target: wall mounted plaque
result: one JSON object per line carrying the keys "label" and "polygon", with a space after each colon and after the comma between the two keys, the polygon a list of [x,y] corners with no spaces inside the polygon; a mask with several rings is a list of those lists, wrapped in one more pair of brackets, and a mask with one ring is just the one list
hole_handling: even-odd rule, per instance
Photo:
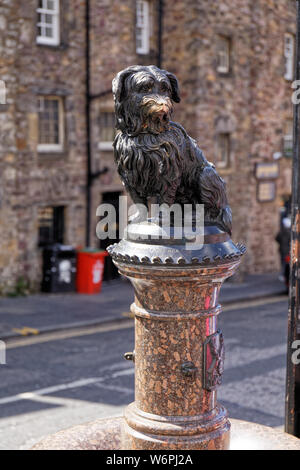
{"label": "wall mounted plaque", "polygon": [[268,163],[257,163],[255,167],[255,175],[258,180],[269,179],[277,179],[279,176],[279,166],[278,162],[272,162]]}
{"label": "wall mounted plaque", "polygon": [[259,183],[258,181],[257,192],[257,198],[258,202],[270,202],[274,200],[276,196],[276,185],[274,181],[260,181]]}

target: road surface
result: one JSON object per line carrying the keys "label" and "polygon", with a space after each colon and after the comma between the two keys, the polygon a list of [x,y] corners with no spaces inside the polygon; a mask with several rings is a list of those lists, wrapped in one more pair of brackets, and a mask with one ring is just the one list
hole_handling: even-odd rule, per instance
{"label": "road surface", "polygon": [[[28,449],[45,436],[70,426],[103,417],[121,414],[125,406],[133,400],[134,372],[133,365],[122,358],[124,352],[133,350],[134,337],[133,320],[125,317],[124,320],[102,326],[70,330],[39,336],[19,339],[7,344],[6,357],[7,364],[0,366],[1,381],[0,404],[0,449]],[[283,425],[287,326],[287,299],[283,296],[237,304],[227,305],[219,318],[219,324],[225,336],[226,359],[223,383],[219,391],[219,399],[227,408],[231,417],[252,421],[275,427]]]}

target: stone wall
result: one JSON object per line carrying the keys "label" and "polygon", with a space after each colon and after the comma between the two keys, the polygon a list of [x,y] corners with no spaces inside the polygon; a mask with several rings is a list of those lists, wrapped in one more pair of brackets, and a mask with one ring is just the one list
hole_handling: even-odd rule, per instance
{"label": "stone wall", "polygon": [[[210,161],[216,162],[216,141],[219,132],[231,132],[231,163],[229,168],[219,170],[228,184],[228,191],[234,217],[234,240],[246,242],[248,252],[241,270],[252,273],[277,270],[279,266],[277,247],[274,238],[278,229],[278,212],[281,196],[290,193],[291,162],[283,157],[280,161],[280,176],[277,182],[277,199],[267,203],[256,202],[257,182],[253,172],[256,162],[272,162],[274,153],[282,151],[285,122],[292,115],[290,82],[284,79],[283,41],[285,32],[295,33],[295,2],[288,0],[225,0],[221,2],[164,0],[162,67],[176,74],[180,82],[182,102],[175,106],[174,120],[182,123],[189,133],[196,139]],[[12,288],[18,277],[25,276],[36,289],[41,281],[40,251],[37,247],[37,212],[39,207],[61,205],[66,207],[65,243],[83,245],[85,241],[86,200],[86,124],[85,120],[86,88],[85,0],[66,0],[62,2],[62,41],[58,47],[36,45],[37,1],[2,0],[0,7],[0,79],[5,80],[8,92],[6,105],[0,105],[0,264],[1,268],[0,289],[6,291]],[[91,14],[90,42],[91,48],[91,92],[94,97],[91,107],[92,132],[91,139],[93,172],[109,166],[109,173],[95,179],[92,190],[91,237],[94,247],[99,243],[95,235],[96,210],[104,192],[121,192],[123,188],[115,170],[112,151],[99,149],[99,114],[103,111],[113,111],[111,80],[118,71],[131,64],[158,64],[158,0],[151,0],[152,29],[150,53],[145,56],[135,54],[135,0],[90,0]],[[37,96],[46,94],[60,95],[64,101],[66,146],[61,154],[41,154],[37,152],[38,127]],[[231,38],[231,70],[224,76],[217,71],[217,35],[224,35]]]}
{"label": "stone wall", "polygon": [[[31,0],[25,3],[16,1],[3,2],[1,7],[2,23],[7,24],[7,29],[1,32],[2,43],[0,77],[5,80],[8,91],[8,105],[0,112],[1,126],[1,164],[5,166],[1,174],[3,180],[1,186],[5,194],[0,213],[1,229],[0,256],[5,268],[1,276],[1,288],[5,290],[12,288],[17,278],[22,276],[29,279],[32,287],[37,288],[41,280],[40,256],[42,251],[37,248],[37,212],[39,207],[65,205],[67,218],[65,242],[76,245],[84,243],[85,216],[86,152],[85,110],[85,15],[84,3],[78,0],[67,1],[63,3],[62,19],[63,24],[61,44],[57,47],[36,45],[36,1]],[[62,97],[64,105],[65,129],[66,141],[63,152],[43,154],[37,152],[38,134],[38,122],[37,115],[39,95],[57,95]]]}
{"label": "stone wall", "polygon": [[4,290],[4,285],[13,280],[17,273],[19,268],[18,258],[19,252],[18,231],[18,214],[15,209],[17,205],[16,190],[17,168],[17,140],[16,117],[16,98],[18,91],[17,71],[16,62],[16,47],[20,33],[20,28],[19,19],[16,11],[17,7],[17,1],[10,2],[6,1],[1,3],[0,12],[0,78],[5,82],[6,90],[6,104],[0,104],[0,127],[1,131],[0,146],[0,223],[1,230],[0,243],[0,257],[1,275],[0,292]]}
{"label": "stone wall", "polygon": [[[220,2],[166,1],[164,24],[164,67],[174,71],[181,83],[183,101],[176,111],[176,118],[182,122],[204,151],[208,160],[215,162],[217,132],[231,132],[231,163],[229,168],[218,170],[228,184],[229,199],[233,210],[233,239],[246,243],[248,251],[241,270],[252,273],[279,270],[278,248],[274,239],[279,227],[279,209],[282,195],[290,193],[291,162],[284,158],[280,160],[280,177],[277,183],[277,199],[273,202],[261,203],[257,201],[257,184],[254,169],[257,162],[272,162],[274,153],[282,152],[283,138],[286,119],[292,116],[291,93],[291,82],[284,80],[284,61],[283,50],[285,33],[295,33],[295,3],[288,0],[272,1],[227,0]],[[229,37],[231,41],[231,72],[225,75],[217,72],[217,35]]]}

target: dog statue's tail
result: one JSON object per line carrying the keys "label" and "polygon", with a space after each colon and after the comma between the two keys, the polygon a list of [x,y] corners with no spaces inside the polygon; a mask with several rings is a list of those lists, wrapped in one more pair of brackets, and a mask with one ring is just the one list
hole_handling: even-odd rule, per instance
{"label": "dog statue's tail", "polygon": [[231,235],[232,229],[232,213],[231,209],[229,205],[228,205],[223,209],[221,210],[220,217],[220,224],[225,231]]}
{"label": "dog statue's tail", "polygon": [[228,204],[226,193],[226,183],[217,173],[212,165],[209,164],[201,170],[200,175],[201,201],[205,208],[205,220],[209,222],[214,222],[218,225],[225,231],[231,235],[232,225],[232,215],[230,207]]}

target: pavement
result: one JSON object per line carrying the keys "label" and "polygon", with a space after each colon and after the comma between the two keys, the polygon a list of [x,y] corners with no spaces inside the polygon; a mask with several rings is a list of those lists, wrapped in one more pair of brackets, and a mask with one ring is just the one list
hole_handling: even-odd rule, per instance
{"label": "pavement", "polygon": [[[94,326],[109,322],[121,320],[129,317],[130,305],[133,301],[133,288],[128,281],[120,279],[109,282],[104,282],[101,293],[94,295],[84,295],[75,293],[61,294],[38,294],[14,298],[4,297],[0,298],[0,341],[21,336],[36,335],[56,331],[87,326]],[[248,275],[242,283],[226,281],[222,288],[219,302],[224,305],[250,301],[285,294],[285,285],[278,278],[278,273],[257,275]]]}

